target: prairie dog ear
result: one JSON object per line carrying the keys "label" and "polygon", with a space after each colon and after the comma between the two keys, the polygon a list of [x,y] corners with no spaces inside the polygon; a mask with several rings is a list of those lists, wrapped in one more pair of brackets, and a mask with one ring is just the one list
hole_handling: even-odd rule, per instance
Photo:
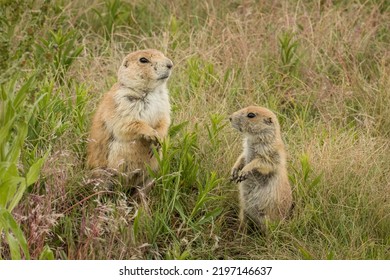
{"label": "prairie dog ear", "polygon": [[274,122],[273,121],[271,117],[266,117],[268,118],[264,118],[264,120],[263,120],[265,124],[270,125]]}
{"label": "prairie dog ear", "polygon": [[127,68],[129,63],[127,59],[126,59],[123,64],[124,67]]}

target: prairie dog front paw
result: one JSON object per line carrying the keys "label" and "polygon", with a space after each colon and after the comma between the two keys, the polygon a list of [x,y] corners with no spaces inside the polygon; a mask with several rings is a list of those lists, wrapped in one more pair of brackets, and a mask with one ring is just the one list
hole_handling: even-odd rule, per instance
{"label": "prairie dog front paw", "polygon": [[239,175],[240,169],[238,168],[233,168],[231,172],[231,175],[230,180],[234,182],[235,181],[236,181]]}
{"label": "prairie dog front paw", "polygon": [[159,146],[160,142],[160,138],[158,132],[156,130],[152,130],[151,133],[146,134],[142,134],[142,138],[149,142],[151,142],[153,144],[158,144]]}
{"label": "prairie dog front paw", "polygon": [[247,172],[243,170],[241,170],[238,174],[238,175],[235,181],[238,183],[239,183],[246,180],[247,179],[250,172]]}

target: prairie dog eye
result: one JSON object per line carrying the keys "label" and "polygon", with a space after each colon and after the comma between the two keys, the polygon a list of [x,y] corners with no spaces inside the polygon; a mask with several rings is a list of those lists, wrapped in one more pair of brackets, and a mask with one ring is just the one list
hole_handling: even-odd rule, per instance
{"label": "prairie dog eye", "polygon": [[252,113],[248,113],[247,116],[248,118],[252,118],[256,117],[256,114]]}
{"label": "prairie dog eye", "polygon": [[147,58],[143,57],[142,57],[138,60],[142,63],[148,63],[149,61]]}

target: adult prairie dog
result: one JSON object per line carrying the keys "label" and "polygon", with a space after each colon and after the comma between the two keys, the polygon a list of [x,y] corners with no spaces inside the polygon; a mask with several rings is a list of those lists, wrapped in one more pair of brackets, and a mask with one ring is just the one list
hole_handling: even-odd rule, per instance
{"label": "adult prairie dog", "polygon": [[243,153],[240,155],[232,169],[232,180],[239,183],[240,201],[240,213],[241,227],[246,218],[248,218],[258,225],[261,231],[265,231],[267,220],[278,220],[286,218],[290,211],[292,204],[292,194],[290,185],[288,179],[286,165],[286,154],[283,142],[281,136],[279,123],[274,113],[263,107],[250,106],[232,114],[230,120],[233,127],[241,132],[244,138]]}
{"label": "adult prairie dog", "polygon": [[103,97],[93,118],[87,152],[87,164],[89,168],[110,168],[126,174],[133,178],[132,183],[137,184],[146,180],[147,176],[147,164],[154,170],[158,170],[158,163],[152,152],[152,146],[157,143],[167,135],[170,124],[170,105],[167,86],[167,81],[170,76],[173,64],[164,54],[156,50],[150,49],[137,51],[129,54],[123,59],[118,71],[118,81]]}

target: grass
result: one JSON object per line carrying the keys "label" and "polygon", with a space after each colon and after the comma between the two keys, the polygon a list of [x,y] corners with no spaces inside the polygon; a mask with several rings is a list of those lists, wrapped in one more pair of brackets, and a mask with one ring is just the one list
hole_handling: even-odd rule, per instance
{"label": "grass", "polygon": [[[0,259],[300,259],[390,259],[390,120],[390,71],[389,34],[390,7],[387,1],[216,1],[201,3],[190,1],[151,1],[89,0],[88,5],[70,1],[5,1],[0,2],[0,123],[1,162],[0,168]],[[163,145],[159,171],[155,173],[156,183],[148,197],[134,198],[120,182],[114,182],[114,188],[108,188],[105,181],[93,178],[84,165],[88,132],[92,115],[102,95],[115,81],[118,66],[125,53],[144,48],[155,48],[162,51],[176,63],[169,87],[173,109],[170,135]],[[230,170],[241,149],[241,139],[226,120],[229,114],[252,103],[267,107],[277,112],[288,152],[288,169],[296,206],[293,217],[285,223],[272,225],[267,237],[254,233],[244,235],[238,232],[238,187],[229,181]]]}

